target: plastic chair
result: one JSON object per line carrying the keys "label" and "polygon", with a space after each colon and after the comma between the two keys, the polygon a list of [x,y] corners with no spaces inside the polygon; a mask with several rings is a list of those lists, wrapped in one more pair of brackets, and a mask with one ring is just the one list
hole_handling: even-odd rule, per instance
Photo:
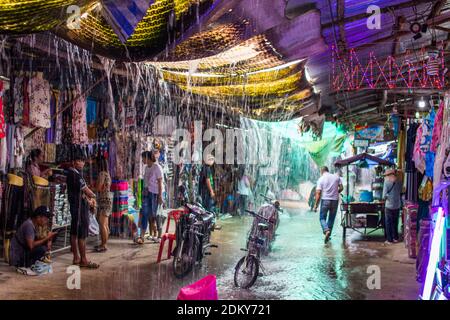
{"label": "plastic chair", "polygon": [[209,275],[192,284],[184,287],[181,289],[178,295],[177,300],[218,300],[218,296],[216,282],[216,275]]}
{"label": "plastic chair", "polygon": [[173,246],[173,243],[176,239],[176,234],[174,233],[169,233],[170,222],[172,219],[176,223],[177,223],[181,216],[186,213],[186,209],[176,209],[178,210],[173,210],[168,213],[168,217],[166,226],[166,230],[164,234],[162,235],[160,245],[157,261],[157,263],[160,263],[165,243],[167,240],[169,241],[167,259],[170,259]]}

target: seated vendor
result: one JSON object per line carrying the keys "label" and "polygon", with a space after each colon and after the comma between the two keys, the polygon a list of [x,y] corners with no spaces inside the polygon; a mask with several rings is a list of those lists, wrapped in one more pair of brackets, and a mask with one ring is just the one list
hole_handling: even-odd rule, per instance
{"label": "seated vendor", "polygon": [[33,149],[30,153],[27,159],[27,164],[26,168],[27,172],[33,176],[39,176],[37,177],[47,178],[52,175],[52,170],[50,169],[44,170],[46,171],[41,171],[40,165],[44,162],[44,154],[42,150],[38,149]]}
{"label": "seated vendor", "polygon": [[57,233],[49,232],[45,238],[40,240],[36,240],[38,235],[37,232],[38,227],[48,226],[49,220],[52,216],[48,208],[44,206],[40,206],[32,214],[30,219],[26,220],[18,229],[11,242],[10,255],[10,263],[12,266],[29,268],[38,260],[42,259],[51,248],[52,240]]}

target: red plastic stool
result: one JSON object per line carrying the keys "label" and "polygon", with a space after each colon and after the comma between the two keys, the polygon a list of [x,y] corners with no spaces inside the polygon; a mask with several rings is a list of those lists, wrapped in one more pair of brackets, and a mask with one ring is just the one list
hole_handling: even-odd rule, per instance
{"label": "red plastic stool", "polygon": [[180,291],[178,295],[177,300],[218,300],[218,296],[216,282],[216,275],[209,275],[204,278],[190,285],[183,287]]}
{"label": "red plastic stool", "polygon": [[177,239],[175,233],[169,233],[170,221],[172,218],[176,224],[181,216],[187,212],[185,209],[176,209],[178,210],[173,210],[168,213],[168,217],[167,221],[166,230],[164,234],[162,235],[160,245],[157,261],[157,263],[161,263],[161,257],[164,249],[164,245],[167,239],[169,241],[167,259],[170,259],[173,246],[173,242]]}

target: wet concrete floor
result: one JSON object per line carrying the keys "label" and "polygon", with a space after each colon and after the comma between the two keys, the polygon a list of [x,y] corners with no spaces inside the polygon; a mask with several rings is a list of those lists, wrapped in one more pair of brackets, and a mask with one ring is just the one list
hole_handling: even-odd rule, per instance
{"label": "wet concrete floor", "polygon": [[[211,249],[212,255],[206,257],[202,266],[198,266],[191,275],[182,280],[176,279],[172,273],[171,259],[156,265],[156,258],[159,246],[148,241],[142,246],[132,244],[130,240],[112,239],[107,253],[89,253],[89,259],[102,265],[99,270],[81,270],[81,290],[69,290],[66,283],[69,276],[66,272],[71,262],[71,255],[67,253],[55,256],[53,266],[54,270],[53,274],[36,277],[29,277],[17,274],[8,266],[0,263],[0,299],[176,299],[180,288],[199,279],[208,274],[217,274],[219,299],[330,299],[334,300],[349,299],[417,299],[418,285],[415,280],[415,260],[409,259],[402,243],[384,247],[381,234],[365,238],[353,233],[347,236],[346,246],[342,240],[342,232],[337,220],[332,240],[328,245],[324,245],[317,214],[301,209],[287,209],[282,216],[273,250],[269,256],[263,258],[264,276],[258,278],[254,286],[248,290],[234,288],[233,280],[234,266],[243,254],[240,248],[244,246],[251,218],[247,217],[235,217],[221,220],[222,230],[214,232],[213,242],[219,245],[219,249]],[[379,267],[381,278],[381,289],[370,290],[367,286],[368,268],[375,265]]]}

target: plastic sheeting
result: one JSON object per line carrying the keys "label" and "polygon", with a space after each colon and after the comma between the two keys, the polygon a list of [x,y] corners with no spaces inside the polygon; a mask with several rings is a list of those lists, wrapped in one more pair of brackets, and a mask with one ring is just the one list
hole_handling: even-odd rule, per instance
{"label": "plastic sheeting", "polygon": [[[246,118],[241,118],[241,128],[252,143],[244,144],[244,153],[246,159],[252,158],[251,155],[257,154],[257,162],[247,162],[248,170],[256,182],[256,194],[270,192],[278,196],[283,189],[291,189],[298,192],[301,185],[306,181],[315,182],[319,177],[319,167],[330,163],[330,159],[337,156],[342,152],[347,135],[331,123],[325,123],[322,140],[317,140],[309,133],[301,135],[298,131],[299,119],[295,120],[276,123],[258,121]],[[302,193],[310,193],[308,189]]]}

